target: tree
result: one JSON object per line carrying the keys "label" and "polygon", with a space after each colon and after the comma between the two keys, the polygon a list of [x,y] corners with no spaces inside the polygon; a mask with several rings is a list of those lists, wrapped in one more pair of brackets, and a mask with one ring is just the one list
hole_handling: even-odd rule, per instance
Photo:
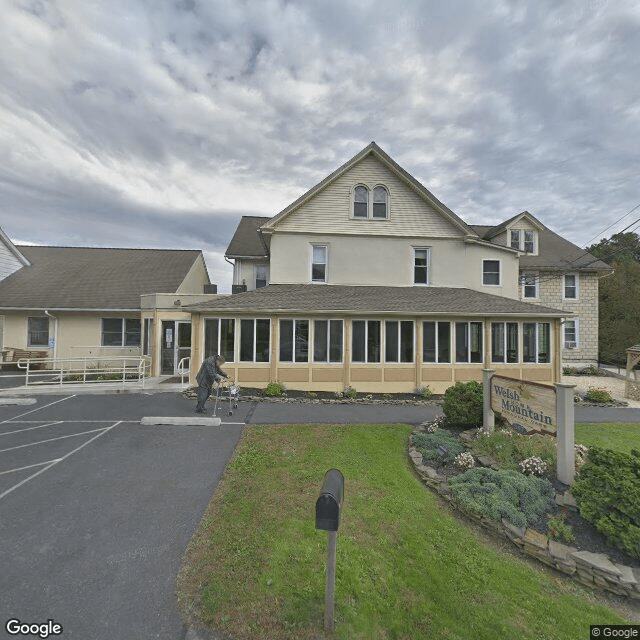
{"label": "tree", "polygon": [[625,349],[640,342],[640,235],[631,232],[612,235],[611,239],[603,239],[596,245],[589,246],[588,251],[614,268],[614,274],[600,279],[599,286],[599,356],[601,361],[622,364],[626,362]]}

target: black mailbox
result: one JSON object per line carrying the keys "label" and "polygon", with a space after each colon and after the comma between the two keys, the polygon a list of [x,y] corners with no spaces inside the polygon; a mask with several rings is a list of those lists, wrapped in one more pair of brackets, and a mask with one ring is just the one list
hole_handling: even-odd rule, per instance
{"label": "black mailbox", "polygon": [[331,531],[337,531],[339,526],[340,514],[344,490],[344,478],[341,472],[336,469],[330,469],[325,475],[320,494],[316,502],[316,529]]}

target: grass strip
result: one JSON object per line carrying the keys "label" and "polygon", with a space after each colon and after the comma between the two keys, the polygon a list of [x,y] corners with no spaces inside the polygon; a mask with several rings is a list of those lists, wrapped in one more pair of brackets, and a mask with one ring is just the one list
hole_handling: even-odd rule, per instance
{"label": "grass strip", "polygon": [[583,444],[587,446],[596,446],[621,452],[630,453],[631,449],[640,449],[640,424],[636,423],[616,423],[584,424],[580,423],[575,425],[575,439],[576,443]]}
{"label": "grass strip", "polygon": [[589,624],[619,624],[625,621],[611,609],[588,602],[581,587],[532,568],[516,558],[499,554],[454,518],[416,478],[408,463],[406,450],[410,425],[296,425],[288,426],[257,426],[248,428],[188,550],[177,582],[181,612],[238,638],[301,639],[323,638],[322,630],[327,534],[314,528],[314,506],[325,471],[335,466],[345,475],[345,496],[338,542],[336,589],[336,629],[331,638],[368,639],[407,638],[572,640],[589,635]]}

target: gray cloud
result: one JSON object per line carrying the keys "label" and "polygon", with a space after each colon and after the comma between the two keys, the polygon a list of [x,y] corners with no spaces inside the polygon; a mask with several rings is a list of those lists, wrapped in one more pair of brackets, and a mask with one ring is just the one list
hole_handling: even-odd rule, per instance
{"label": "gray cloud", "polygon": [[52,244],[109,244],[202,248],[228,286],[231,272],[221,257],[241,214],[273,215],[374,139],[460,216],[472,223],[495,223],[527,208],[551,227],[581,245],[640,201],[637,184],[637,142],[640,132],[640,11],[635,2],[457,1],[442,3],[409,0],[401,5],[387,2],[260,2],[178,0],[170,4],[115,0],[107,6],[38,0],[18,0],[6,9],[0,28],[0,223],[13,239]]}

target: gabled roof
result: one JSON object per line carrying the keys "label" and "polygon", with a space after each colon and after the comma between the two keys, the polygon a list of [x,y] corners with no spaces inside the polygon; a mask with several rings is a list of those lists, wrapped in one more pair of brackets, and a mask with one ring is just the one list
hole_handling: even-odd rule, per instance
{"label": "gabled roof", "polygon": [[22,254],[5,233],[0,227],[0,242],[5,245],[5,246],[10,253],[15,256],[16,259],[25,266],[29,264],[28,259]]}
{"label": "gabled roof", "polygon": [[30,266],[23,267],[0,282],[0,309],[48,309],[119,310],[140,309],[140,295],[154,293],[175,293],[202,252],[197,250],[179,250],[20,246],[20,252],[30,261]]}
{"label": "gabled roof", "polygon": [[336,313],[356,316],[360,314],[375,315],[453,315],[460,317],[505,316],[512,317],[567,317],[570,312],[550,308],[523,302],[505,297],[487,294],[464,288],[356,286],[302,284],[298,285],[272,285],[254,290],[188,306],[187,309],[193,312],[252,313],[258,315],[280,312],[287,313]]}
{"label": "gabled roof", "polygon": [[264,238],[260,232],[260,227],[271,219],[269,217],[253,216],[242,216],[242,217],[225,253],[226,257],[231,259],[244,258],[268,258],[270,237]]}
{"label": "gabled roof", "polygon": [[576,271],[612,272],[611,267],[576,245],[565,239],[547,227],[529,212],[525,211],[496,226],[471,225],[481,238],[488,240],[494,238],[520,219],[524,217],[534,226],[538,229],[538,255],[521,253],[519,259],[520,269],[542,269],[561,270],[565,272]]}
{"label": "gabled roof", "polygon": [[373,155],[393,173],[433,207],[438,212],[466,235],[475,237],[477,233],[458,216],[435,197],[429,190],[398,164],[374,142],[370,144],[324,179],[309,190],[261,227],[267,233],[273,230],[282,219],[290,215],[319,192],[333,182],[359,162],[369,155]]}

